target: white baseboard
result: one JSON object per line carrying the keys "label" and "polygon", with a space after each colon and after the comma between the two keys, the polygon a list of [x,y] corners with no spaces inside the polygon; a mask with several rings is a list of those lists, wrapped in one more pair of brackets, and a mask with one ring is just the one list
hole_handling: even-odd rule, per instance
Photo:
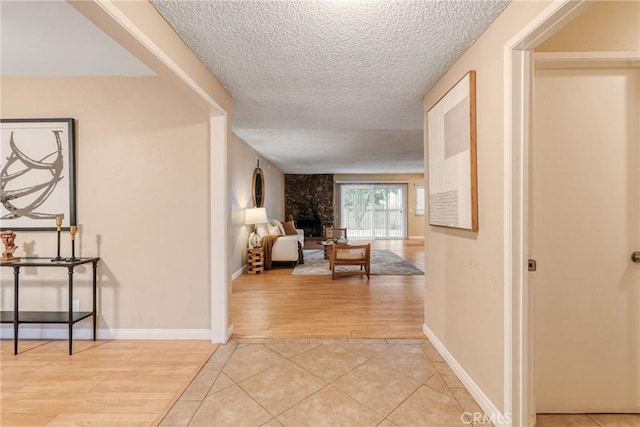
{"label": "white baseboard", "polygon": [[245,265],[242,266],[242,267],[232,274],[232,280],[234,280],[241,276],[246,269],[247,267],[246,263]]}
{"label": "white baseboard", "polygon": [[232,335],[233,334],[234,326],[233,324],[232,324],[228,327],[227,332],[225,343],[228,342]]}
{"label": "white baseboard", "polygon": [[[97,339],[120,339],[143,340],[211,340],[211,331],[208,329],[99,329],[96,331]],[[19,330],[19,339],[48,339],[52,340],[59,339],[68,339],[68,325],[44,325],[37,327],[20,325]],[[92,331],[90,327],[82,326],[74,327],[73,334],[74,339],[92,339]],[[5,324],[0,327],[0,339],[13,339],[13,325]]]}
{"label": "white baseboard", "polygon": [[458,377],[488,417],[496,427],[506,427],[511,426],[511,417],[501,413],[493,403],[473,380],[439,340],[435,334],[430,330],[426,324],[423,324],[423,332],[439,353]]}
{"label": "white baseboard", "polygon": [[[129,339],[152,340],[210,340],[211,336],[211,332],[210,329],[117,329],[108,331],[112,339]],[[99,332],[97,337],[102,338]]]}

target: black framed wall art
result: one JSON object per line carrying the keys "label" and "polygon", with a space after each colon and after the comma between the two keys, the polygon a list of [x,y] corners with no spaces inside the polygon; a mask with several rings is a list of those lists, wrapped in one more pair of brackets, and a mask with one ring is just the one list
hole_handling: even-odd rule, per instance
{"label": "black framed wall art", "polygon": [[63,229],[76,224],[75,159],[75,120],[70,118],[54,119],[0,119],[0,226],[1,230],[50,231],[56,230],[56,217],[63,216]]}

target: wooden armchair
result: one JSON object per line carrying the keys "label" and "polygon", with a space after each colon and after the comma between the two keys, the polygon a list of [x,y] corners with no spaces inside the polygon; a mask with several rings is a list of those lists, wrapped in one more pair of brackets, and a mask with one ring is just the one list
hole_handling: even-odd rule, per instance
{"label": "wooden armchair", "polygon": [[332,228],[324,227],[323,230],[323,234],[324,240],[328,240],[347,239],[347,228]]}
{"label": "wooden armchair", "polygon": [[[333,245],[331,256],[330,264],[332,271],[332,279],[334,279],[338,276],[353,275],[366,275],[368,280],[370,277],[370,244],[364,245]],[[338,272],[335,269],[339,266],[360,266],[360,270],[354,270]]]}

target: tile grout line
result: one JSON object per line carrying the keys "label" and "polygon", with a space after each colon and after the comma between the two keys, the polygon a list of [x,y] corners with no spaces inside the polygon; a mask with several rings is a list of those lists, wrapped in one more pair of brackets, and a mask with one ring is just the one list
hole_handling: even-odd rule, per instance
{"label": "tile grout line", "polygon": [[[441,378],[443,381],[445,385],[449,390],[454,399],[460,408],[463,412],[466,411],[466,410],[462,404],[462,403],[455,393],[454,393],[452,388],[446,382],[445,383],[443,378]],[[477,406],[477,403],[470,394],[466,388],[464,388],[465,392],[469,393],[470,396],[476,404]],[[484,411],[480,408],[480,409],[484,415]],[[435,373],[439,375],[439,371]]]}
{"label": "tile grout line", "polygon": [[[394,407],[384,419],[386,419],[390,416],[403,404],[415,394],[424,384],[420,384],[418,387],[397,405]],[[392,422],[394,421],[390,420],[388,420]]]}
{"label": "tile grout line", "polygon": [[[405,402],[412,396],[423,386],[430,388],[432,387],[430,387],[425,384],[429,379],[428,379],[424,382],[419,384],[417,388],[412,392],[403,400],[390,411],[388,415],[383,415],[384,418],[381,422],[385,420]],[[398,344],[392,344],[389,348],[378,354],[376,357],[390,349],[396,346]],[[425,353],[425,356],[430,363],[431,361],[427,355]],[[434,375],[438,374],[436,370],[436,372]],[[388,420],[392,423],[394,421]],[[378,412],[374,410],[374,412],[378,413]],[[420,347],[421,349],[421,345],[419,345]]]}
{"label": "tile grout line", "polygon": [[[187,421],[186,427],[189,427],[195,416],[202,406],[202,405],[208,396],[208,393],[211,389],[223,371],[224,367],[235,351],[237,347],[237,344],[231,353],[227,359],[227,360],[216,377],[216,378],[208,389],[204,396],[202,400],[200,400],[198,405],[189,418],[188,423]],[[220,344],[216,349],[209,357],[198,373],[202,370],[215,354],[215,353],[222,348],[223,344]],[[227,376],[231,381],[235,383],[235,382],[231,377]],[[197,376],[197,373],[192,380],[192,383]],[[186,391],[186,387],[185,389],[182,394]],[[179,400],[179,397],[176,402],[176,404]],[[174,405],[175,407],[175,402]]]}
{"label": "tile grout line", "polygon": [[[453,387],[452,389],[443,378],[436,368],[436,372],[433,376],[438,375],[458,404],[462,408],[464,412],[465,409],[460,401],[456,395],[453,391]],[[434,365],[435,370],[435,363],[445,363],[450,370],[451,368],[446,361],[442,362],[434,362],[424,348],[420,344],[420,347],[423,352],[432,365]],[[426,387],[428,387],[436,391],[441,392],[426,384],[428,380],[423,383]],[[461,383],[465,391],[470,394],[466,387]],[[474,402],[479,406],[475,399],[470,395]],[[459,378],[458,379],[461,382]],[[454,374],[455,376],[455,371]],[[457,378],[457,374],[456,377]]]}
{"label": "tile grout line", "polygon": [[[373,412],[382,416],[384,421],[385,416],[379,413],[371,408],[363,402],[344,392],[335,386],[334,383],[338,380],[361,366],[365,363],[392,347],[392,346],[384,350],[371,358],[365,358],[366,360],[360,364],[359,364],[340,376],[331,381],[328,381],[319,377],[314,373],[308,370],[306,367],[302,366],[292,359],[283,355],[287,360],[325,383],[325,385],[308,396],[292,405],[275,416],[273,417],[279,422],[276,418],[289,410],[330,386],[333,386],[335,389],[362,404]],[[307,352],[327,344],[322,342],[316,346],[301,353],[296,355],[295,358]],[[365,357],[349,349],[345,349],[361,357]],[[333,344],[340,347],[341,347],[345,344],[348,346],[349,342],[341,344]]]}
{"label": "tile grout line", "polygon": [[[261,425],[263,425],[274,420],[279,423],[278,417],[330,387],[343,394],[354,401],[359,403],[382,418],[377,424],[387,421],[392,422],[388,417],[392,414],[418,391],[424,386],[428,389],[443,393],[425,384],[437,374],[457,403],[458,409],[465,410],[451,387],[443,380],[441,374],[436,371],[398,404],[393,407],[386,416],[375,410],[365,403],[336,387],[335,383],[342,378],[356,370],[366,363],[377,358],[396,346],[404,346],[399,343],[391,343],[385,340],[389,347],[370,357],[361,354],[349,348],[350,344],[357,344],[357,342],[336,343],[335,346],[340,347],[364,359],[364,361],[351,368],[346,372],[330,381],[325,380],[298,363],[293,357],[299,357],[320,346],[331,344],[321,342],[314,346],[292,356],[286,356],[271,348],[270,345],[280,344],[275,338],[268,343],[247,343],[241,348],[237,343],[226,359],[222,367],[211,384],[205,396],[199,403],[198,407],[190,418],[187,425],[190,425],[203,402],[208,397],[208,393],[219,378],[235,353],[244,346],[263,346],[283,358],[281,362],[243,379],[245,381],[268,370],[283,365],[287,361],[324,383],[322,387],[278,413],[274,415],[259,402],[238,382],[227,376],[231,382],[268,414],[272,417]],[[433,365],[433,362],[422,346],[425,341],[421,339],[422,343],[407,344],[413,347],[418,346],[423,351],[419,352]],[[294,342],[290,344],[313,344],[309,342]],[[383,344],[379,342],[370,344]]]}
{"label": "tile grout line", "polygon": [[[291,358],[281,355],[283,357],[288,361],[292,363],[316,378],[325,383],[325,385],[306,397],[287,408],[273,418],[281,424],[277,418],[294,407],[305,401],[326,388],[331,385],[331,383],[319,377],[315,374],[299,364]],[[318,345],[301,353],[296,355],[295,357],[299,356],[307,352],[317,348],[324,344],[320,343]],[[313,344],[309,342],[308,344]],[[273,345],[273,339],[272,342]]]}
{"label": "tile grout line", "polygon": [[[251,395],[250,393],[243,388],[241,384],[229,377],[234,383],[239,388],[251,399],[255,402],[278,422],[277,417],[281,415],[285,412],[327,387],[331,384],[302,367],[289,358],[270,348],[268,349],[286,359],[279,363],[242,380],[243,381],[247,380],[268,370],[281,365],[288,361],[294,364],[325,383],[325,385],[310,395],[290,406],[276,415],[274,415]],[[246,344],[249,345],[259,345],[266,346],[265,344]],[[318,347],[316,346],[306,351],[308,351]],[[230,360],[237,347],[229,358]],[[273,345],[273,339],[271,343]],[[305,344],[304,342],[299,344]]]}
{"label": "tile grout line", "polygon": [[[296,361],[292,359],[287,359],[289,360],[307,372],[325,382],[329,385],[336,381],[337,379],[341,378],[344,374],[331,381],[328,381],[323,378],[320,377],[314,373],[304,366],[301,365]],[[312,349],[307,350],[309,351],[313,350],[325,344],[320,343],[320,344]],[[361,364],[360,364],[353,368],[354,369],[360,366],[364,363],[366,363],[366,361]],[[301,352],[301,354],[294,356],[297,357],[302,354]],[[350,351],[357,355],[359,355],[352,351]]]}
{"label": "tile grout line", "polygon": [[234,384],[246,395],[258,405],[268,414],[272,417],[271,419],[262,424],[260,425],[262,425],[268,422],[272,419],[273,419],[277,418],[272,413],[259,402],[248,392],[238,383]]}
{"label": "tile grout line", "polygon": [[[434,369],[436,369],[436,373],[433,375],[439,375],[440,379],[445,385],[455,400],[462,411],[467,411],[466,410],[462,403],[456,394],[453,390],[438,371],[435,367],[435,363],[442,363],[433,361],[421,344],[420,347],[423,352],[432,365],[434,365]],[[477,402],[462,383],[464,390],[468,393],[473,400],[475,404],[479,406]],[[440,392],[437,390],[432,387],[428,386],[425,381],[424,385],[434,390]],[[444,362],[451,371],[451,367],[444,361]],[[457,380],[461,382],[459,378]]]}
{"label": "tile grout line", "polygon": [[589,419],[599,426],[602,427],[604,427],[603,424],[602,424],[595,419],[593,419],[590,415],[592,414],[589,414],[585,413],[585,414],[587,417]]}
{"label": "tile grout line", "polygon": [[387,417],[385,415],[381,414],[359,399],[345,392],[333,384],[337,381],[362,366],[366,363],[372,360],[388,350],[394,346],[392,344],[391,346],[369,359],[355,367],[350,370],[349,371],[333,380],[331,383],[337,390],[360,403],[375,413],[382,416],[383,418],[381,422]]}
{"label": "tile grout line", "polygon": [[367,404],[356,397],[352,396],[352,395],[341,390],[341,389],[334,385],[335,382],[357,369],[366,363],[380,356],[384,353],[395,347],[397,344],[389,343],[387,340],[387,344],[391,344],[388,348],[380,352],[374,356],[368,359],[364,362],[356,366],[337,378],[330,382],[328,385],[333,386],[337,390],[352,399],[358,402],[373,412],[383,417],[383,418],[380,422],[384,421],[388,416],[392,413],[403,403],[417,391],[423,384],[419,384],[417,388],[406,398],[391,410],[388,415],[381,414],[376,410],[372,408]]}

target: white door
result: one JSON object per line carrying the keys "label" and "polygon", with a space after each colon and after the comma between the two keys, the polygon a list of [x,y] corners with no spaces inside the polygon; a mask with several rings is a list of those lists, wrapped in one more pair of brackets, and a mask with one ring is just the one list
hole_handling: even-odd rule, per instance
{"label": "white door", "polygon": [[531,258],[537,259],[537,272],[529,274],[534,287],[535,367],[536,408],[538,413],[625,412],[640,412],[640,265],[631,260],[632,251],[640,251],[640,92],[638,69],[611,70],[536,70],[531,169]]}

